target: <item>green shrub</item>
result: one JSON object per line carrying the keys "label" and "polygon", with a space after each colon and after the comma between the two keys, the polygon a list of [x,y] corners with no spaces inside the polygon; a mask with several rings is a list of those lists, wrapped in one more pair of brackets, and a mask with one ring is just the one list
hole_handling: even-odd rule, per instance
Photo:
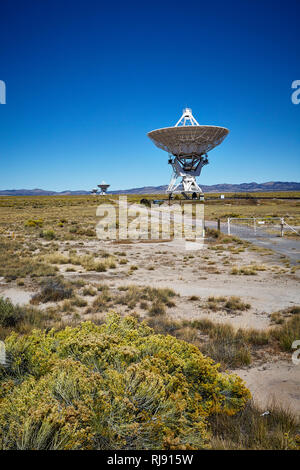
{"label": "green shrub", "polygon": [[30,219],[24,223],[25,227],[37,227],[41,228],[43,225],[43,221],[42,219],[38,219],[34,220],[35,219]]}
{"label": "green shrub", "polygon": [[6,349],[11,359],[9,365],[0,376],[0,449],[153,449],[200,449],[209,446],[210,436],[206,418],[213,414],[234,415],[243,409],[251,395],[238,376],[221,373],[211,359],[204,357],[196,347],[173,337],[154,334],[152,329],[132,317],[123,318],[112,314],[104,325],[98,326],[89,322],[57,332],[53,330],[48,332],[35,330],[31,335],[19,337],[13,333],[6,341]]}
{"label": "green shrub", "polygon": [[19,322],[22,317],[22,315],[20,307],[16,306],[13,305],[9,299],[0,298],[0,326],[5,327],[3,328],[10,327],[14,327]]}
{"label": "green shrub", "polygon": [[151,207],[151,201],[145,198],[144,198],[140,200],[140,204],[142,204],[146,206],[147,207]]}
{"label": "green shrub", "polygon": [[47,240],[51,240],[55,239],[55,232],[52,230],[45,230],[41,232],[40,231],[40,236],[41,238],[45,238]]}
{"label": "green shrub", "polygon": [[30,306],[25,306],[13,305],[9,299],[0,298],[0,338],[2,339],[10,334],[12,330],[24,333],[28,333],[34,328],[41,328],[48,327],[50,321],[58,319],[57,318],[56,314],[52,312],[42,311]]}

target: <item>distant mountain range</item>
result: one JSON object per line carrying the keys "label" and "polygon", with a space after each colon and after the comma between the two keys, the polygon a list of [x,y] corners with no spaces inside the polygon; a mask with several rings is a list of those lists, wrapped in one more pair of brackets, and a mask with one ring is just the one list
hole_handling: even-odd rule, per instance
{"label": "distant mountain range", "polygon": [[[216,192],[218,193],[222,192],[226,193],[231,192],[255,192],[278,191],[300,191],[300,183],[294,182],[273,182],[259,183],[251,182],[253,183],[229,184],[204,185],[200,183],[200,186],[204,193],[212,193]],[[126,190],[114,191],[110,192],[113,194],[158,194],[162,193],[167,189],[167,185],[162,186],[148,186],[140,188],[135,188]]]}
{"label": "distant mountain range", "polygon": [[[257,182],[234,184],[200,185],[204,193],[221,192],[225,193],[230,192],[256,192],[279,191],[300,191],[300,183],[294,182],[282,182],[276,181],[278,182],[255,183]],[[12,190],[0,190],[0,196],[41,196],[58,195],[56,196],[65,195],[86,195],[90,194],[90,191],[79,190],[75,191],[70,191],[66,190],[61,192],[50,191],[39,189],[14,189]],[[148,186],[116,191],[109,191],[108,194],[161,194],[166,190],[167,186]]]}
{"label": "distant mountain range", "polygon": [[67,191],[57,192],[48,190],[38,189],[14,189],[10,190],[0,190],[0,196],[40,196],[61,195],[86,195],[90,194],[90,191],[79,190],[77,191],[71,191],[65,190]]}

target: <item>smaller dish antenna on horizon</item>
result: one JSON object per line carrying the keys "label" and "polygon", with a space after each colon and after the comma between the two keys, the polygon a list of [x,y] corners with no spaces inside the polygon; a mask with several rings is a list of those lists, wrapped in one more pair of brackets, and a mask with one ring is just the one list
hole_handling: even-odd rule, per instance
{"label": "smaller dish antenna on horizon", "polygon": [[101,191],[100,190],[100,195],[106,195],[107,190],[110,186],[110,184],[108,184],[104,181],[103,181],[97,186],[99,187]]}

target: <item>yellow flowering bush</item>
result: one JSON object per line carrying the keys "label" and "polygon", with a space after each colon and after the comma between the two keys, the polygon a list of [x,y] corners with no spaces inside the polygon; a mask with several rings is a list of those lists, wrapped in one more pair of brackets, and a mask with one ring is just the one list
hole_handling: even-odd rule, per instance
{"label": "yellow flowering bush", "polygon": [[239,377],[219,372],[219,368],[211,359],[206,357],[194,346],[173,337],[155,334],[151,328],[132,317],[124,318],[112,313],[104,325],[98,326],[90,322],[85,322],[74,328],[68,327],[60,331],[46,331],[35,330],[32,334],[20,337],[14,334],[6,339],[8,365],[0,368],[0,449],[198,449],[208,447],[210,438],[207,419],[211,414],[220,413],[232,415],[242,409],[250,398],[250,394]]}

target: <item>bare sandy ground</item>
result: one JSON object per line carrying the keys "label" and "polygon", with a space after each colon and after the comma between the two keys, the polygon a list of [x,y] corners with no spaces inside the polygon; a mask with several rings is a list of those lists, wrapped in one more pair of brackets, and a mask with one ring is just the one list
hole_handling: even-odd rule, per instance
{"label": "bare sandy ground", "polygon": [[276,403],[293,412],[300,415],[300,365],[294,365],[291,360],[287,361],[278,360],[277,362],[267,363],[260,366],[256,366],[246,369],[235,370],[234,372],[242,378],[247,384],[256,402],[260,404],[266,411],[272,403]]}
{"label": "bare sandy ground", "polygon": [[34,292],[22,290],[18,288],[6,288],[0,287],[0,293],[1,297],[8,298],[12,303],[20,305],[25,305],[29,303],[32,296]]}

